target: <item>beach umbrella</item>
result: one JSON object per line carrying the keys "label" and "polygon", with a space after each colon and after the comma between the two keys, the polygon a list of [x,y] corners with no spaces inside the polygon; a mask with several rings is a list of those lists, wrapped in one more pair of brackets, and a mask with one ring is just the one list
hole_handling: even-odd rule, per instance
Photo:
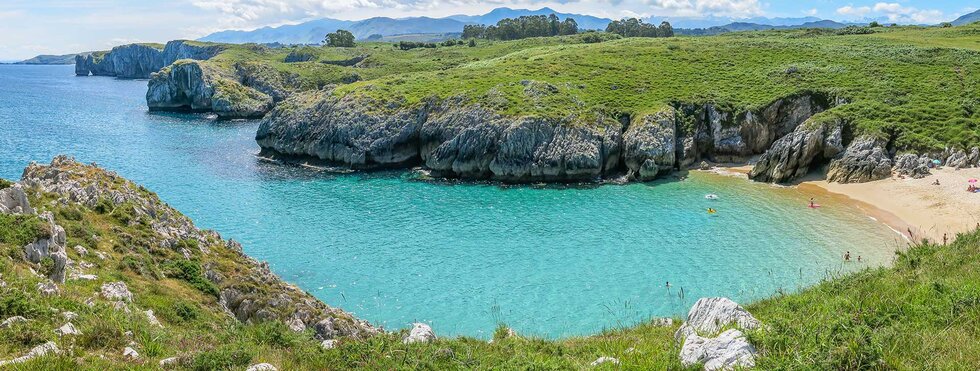
{"label": "beach umbrella", "polygon": [[968,182],[971,183],[977,183],[978,181],[978,179],[972,178],[974,179],[969,179]]}
{"label": "beach umbrella", "polygon": [[941,161],[937,159],[938,160],[933,160],[932,162],[934,163],[932,164],[939,165],[941,164]]}

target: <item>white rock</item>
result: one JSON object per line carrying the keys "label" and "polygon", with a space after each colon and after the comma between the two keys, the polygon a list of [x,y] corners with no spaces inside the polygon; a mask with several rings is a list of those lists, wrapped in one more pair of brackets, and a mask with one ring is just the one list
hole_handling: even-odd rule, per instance
{"label": "white rock", "polygon": [[84,269],[88,269],[94,267],[94,264],[84,261],[80,261],[78,266]]}
{"label": "white rock", "polygon": [[288,321],[287,325],[292,331],[297,332],[301,332],[305,330],[306,326],[301,319],[297,318],[293,318],[292,320]]}
{"label": "white rock", "polygon": [[100,260],[104,260],[107,259],[108,256],[104,253],[102,252],[96,251],[95,254]]}
{"label": "white rock", "polygon": [[597,366],[602,364],[609,363],[617,365],[621,363],[620,362],[617,358],[605,356],[604,356],[597,359],[591,363],[591,366]]}
{"label": "white rock", "polygon": [[743,329],[753,329],[759,326],[759,321],[747,311],[736,303],[727,298],[718,297],[699,299],[694,305],[689,312],[687,320],[675,333],[675,340],[682,341],[686,336],[696,332],[702,335],[714,335],[727,326],[734,324]]}
{"label": "white rock", "polygon": [[103,297],[109,300],[123,300],[128,302],[132,301],[132,295],[127,286],[124,282],[115,282],[111,283],[106,283],[101,286],[101,293]]}
{"label": "white rock", "polygon": [[332,339],[328,340],[325,340],[321,342],[321,347],[324,349],[333,349],[337,346],[337,341]]}
{"label": "white rock", "polygon": [[410,344],[418,342],[428,342],[436,339],[436,336],[430,326],[423,323],[413,323],[413,326],[408,336],[403,339],[403,344]]}
{"label": "white rock", "polygon": [[668,327],[673,326],[673,319],[669,318],[657,318],[653,320],[653,325],[659,327]]}
{"label": "white rock", "polygon": [[685,340],[680,353],[680,357],[682,364],[688,367],[698,363],[703,363],[704,370],[728,370],[736,368],[750,368],[755,366],[755,358],[756,350],[738,329],[730,329],[713,338],[707,338],[694,334],[689,335]]}
{"label": "white rock", "polygon": [[14,325],[18,323],[22,323],[27,322],[27,319],[21,316],[14,316],[6,319],[1,323],[0,324],[0,328],[6,328]]}
{"label": "white rock", "polygon": [[35,347],[25,355],[14,359],[8,360],[0,360],[0,366],[21,363],[25,362],[31,359],[45,355],[49,353],[60,353],[60,351],[55,343],[50,341],[46,343]]}
{"label": "white rock", "polygon": [[79,280],[95,280],[99,277],[93,274],[77,274],[73,276],[74,279]]}
{"label": "white rock", "polygon": [[726,298],[701,298],[691,309],[688,315],[688,319],[675,334],[675,339],[683,342],[679,358],[686,367],[702,362],[705,370],[723,370],[754,367],[756,350],[748,341],[739,329],[730,329],[718,334],[724,327],[733,326],[744,330],[760,327],[760,322],[747,311],[736,303]]}
{"label": "white rock", "polygon": [[52,296],[57,295],[59,291],[57,285],[51,282],[42,282],[37,284],[37,289],[39,293],[43,296]]}
{"label": "white rock", "polygon": [[159,366],[162,367],[174,366],[178,364],[179,362],[179,358],[177,357],[168,357],[170,358],[166,358],[159,361]]}
{"label": "white rock", "polygon": [[122,301],[115,301],[111,303],[113,308],[117,310],[121,311],[125,313],[131,313],[129,306],[124,302]]}
{"label": "white rock", "polygon": [[144,313],[147,318],[148,322],[152,325],[162,328],[163,326],[155,316],[153,310],[152,309],[144,311]]}
{"label": "white rock", "polygon": [[259,363],[261,364],[256,364],[251,366],[246,369],[246,371],[277,371],[277,368],[270,364],[266,363]]}
{"label": "white rock", "polygon": [[141,357],[140,356],[136,350],[131,347],[126,347],[123,351],[123,356],[130,359],[135,360],[139,359]]}
{"label": "white rock", "polygon": [[55,333],[60,336],[73,335],[79,335],[82,333],[70,322],[55,330]]}
{"label": "white rock", "polygon": [[66,312],[62,312],[62,316],[67,320],[70,321],[75,319],[79,317],[78,316],[77,313],[69,311],[64,311]]}
{"label": "white rock", "polygon": [[80,245],[77,245],[73,248],[77,254],[81,256],[87,255],[88,253],[87,249]]}

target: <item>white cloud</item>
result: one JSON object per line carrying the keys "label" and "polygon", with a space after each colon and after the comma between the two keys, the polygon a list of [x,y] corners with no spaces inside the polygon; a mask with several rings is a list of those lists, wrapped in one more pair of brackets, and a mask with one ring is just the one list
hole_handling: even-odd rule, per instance
{"label": "white cloud", "polygon": [[856,7],[849,5],[836,9],[837,13],[845,16],[858,17],[862,17],[871,12],[871,8],[866,6],[860,7]]}
{"label": "white cloud", "polygon": [[899,3],[890,3],[880,2],[875,4],[873,9],[877,13],[883,14],[889,21],[899,23],[937,23],[942,21],[944,16],[943,12],[938,10],[920,9],[913,7],[906,7]]}
{"label": "white cloud", "polygon": [[659,15],[667,15],[693,17],[710,16],[726,16],[740,18],[762,15],[764,13],[762,4],[757,0],[647,0],[648,4],[653,7],[652,12]]}
{"label": "white cloud", "polygon": [[809,16],[816,16],[819,12],[816,8],[812,8],[806,11],[805,10],[805,14]]}

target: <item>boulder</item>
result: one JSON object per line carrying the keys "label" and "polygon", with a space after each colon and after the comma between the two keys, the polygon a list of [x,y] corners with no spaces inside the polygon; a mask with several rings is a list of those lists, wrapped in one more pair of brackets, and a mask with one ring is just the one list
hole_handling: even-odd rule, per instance
{"label": "boulder", "polygon": [[27,362],[34,358],[43,356],[50,353],[61,353],[56,343],[50,341],[32,348],[28,353],[23,356],[9,360],[0,360],[0,367]]}
{"label": "boulder", "polygon": [[737,368],[750,368],[755,366],[755,358],[756,350],[738,329],[729,329],[716,337],[710,338],[702,337],[696,334],[690,334],[685,340],[680,352],[681,363],[687,367],[703,362],[704,370],[729,370]]}
{"label": "boulder", "polygon": [[321,343],[321,348],[329,350],[329,349],[333,349],[335,348],[337,344],[337,340],[331,339],[329,340],[323,340]]}
{"label": "boulder", "polygon": [[51,282],[42,282],[37,284],[37,289],[39,293],[43,296],[56,296],[59,292],[58,286]]}
{"label": "boulder", "polygon": [[409,344],[422,342],[423,343],[433,341],[437,338],[430,326],[423,323],[413,323],[412,328],[407,336],[403,340],[403,344]]}
{"label": "boulder", "polygon": [[749,174],[750,178],[759,181],[780,183],[798,179],[808,174],[812,166],[819,164],[836,156],[843,151],[842,140],[842,122],[817,123],[809,122],[798,127],[791,133],[777,140],[759,159]]}
{"label": "boulder", "polygon": [[960,150],[951,155],[946,161],[946,166],[948,166],[957,169],[968,168],[974,166],[974,164],[971,164],[971,160],[970,155],[966,151]]}
{"label": "boulder", "polygon": [[181,363],[181,361],[180,357],[169,357],[167,358],[161,359],[158,364],[162,368],[168,368],[175,367]]}
{"label": "boulder", "polygon": [[929,168],[929,163],[931,160],[927,156],[920,157],[910,153],[896,156],[893,171],[898,174],[918,179],[925,177],[931,174]]}
{"label": "boulder", "polygon": [[[705,370],[712,370],[753,367],[756,350],[747,340],[740,330],[754,329],[760,326],[760,322],[741,306],[727,298],[703,298],[698,300],[688,313],[687,321],[675,332],[675,340],[682,343],[680,358],[685,367],[703,362]],[[721,330],[729,327],[734,327],[722,332]]]}
{"label": "boulder", "polygon": [[15,184],[7,188],[0,189],[0,213],[11,214],[34,214],[35,212],[30,204],[26,194],[20,184]]}
{"label": "boulder", "polygon": [[136,360],[140,359],[140,355],[134,348],[130,347],[125,347],[122,354],[125,358],[132,360]]}
{"label": "boulder", "polygon": [[64,319],[70,321],[75,319],[78,318],[78,314],[74,312],[68,311],[66,311],[61,313]]}
{"label": "boulder", "polygon": [[75,335],[80,335],[81,333],[73,324],[69,322],[54,331],[60,336]]}
{"label": "boulder", "polygon": [[88,254],[88,250],[84,247],[80,245],[77,245],[73,248],[78,255],[83,256]]}
{"label": "boulder", "polygon": [[120,281],[121,282],[106,283],[101,286],[101,294],[105,299],[109,300],[131,302],[133,298],[132,294],[125,283]]}
{"label": "boulder", "polygon": [[840,156],[831,161],[827,176],[828,181],[842,183],[861,183],[888,178],[891,174],[892,163],[885,148],[885,141],[869,136],[863,136],[855,139]]}

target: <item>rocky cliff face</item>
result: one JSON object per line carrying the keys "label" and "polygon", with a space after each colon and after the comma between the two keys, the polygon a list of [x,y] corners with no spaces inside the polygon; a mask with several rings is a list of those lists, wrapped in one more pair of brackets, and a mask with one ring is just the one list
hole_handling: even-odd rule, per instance
{"label": "rocky cliff face", "polygon": [[745,160],[768,149],[775,139],[792,132],[809,117],[828,108],[826,98],[816,94],[795,96],[779,100],[758,111],[737,113],[725,111],[712,104],[667,107],[657,112],[623,120],[603,116],[551,118],[502,116],[484,107],[461,98],[433,101],[410,107],[386,106],[357,95],[337,96],[327,90],[302,95],[283,101],[260,125],[256,138],[265,155],[296,159],[314,160],[359,169],[423,165],[438,176],[518,182],[564,182],[593,181],[626,173],[631,179],[649,180],[702,159],[721,161]]}
{"label": "rocky cliff face", "polygon": [[179,60],[157,72],[152,74],[148,86],[146,97],[148,108],[154,111],[214,112],[221,118],[229,119],[236,118],[256,118],[261,117],[272,108],[274,99],[268,95],[240,84],[234,76],[204,62],[187,59]]}
{"label": "rocky cliff face", "polygon": [[83,76],[93,75],[102,76],[112,76],[121,78],[142,79],[149,78],[150,74],[154,73],[180,59],[206,60],[218,54],[225,47],[218,45],[207,45],[181,40],[169,41],[162,49],[152,45],[142,44],[131,44],[114,47],[111,51],[103,53],[94,53],[86,57],[77,56],[75,65],[76,75]]}
{"label": "rocky cliff face", "polygon": [[820,164],[834,158],[844,150],[842,137],[843,123],[839,121],[819,123],[807,123],[798,127],[791,133],[779,139],[765,152],[754,166],[749,175],[752,179],[765,182],[787,182],[804,176],[810,171],[812,166]]}

